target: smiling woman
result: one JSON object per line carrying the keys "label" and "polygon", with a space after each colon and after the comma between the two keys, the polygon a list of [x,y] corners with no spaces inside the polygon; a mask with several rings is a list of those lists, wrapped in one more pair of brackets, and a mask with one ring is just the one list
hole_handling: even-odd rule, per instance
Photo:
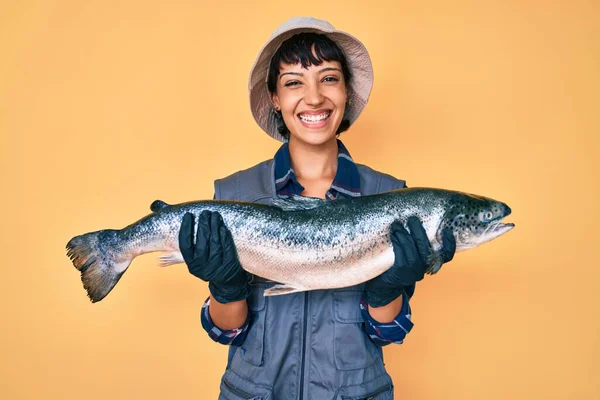
{"label": "smiling woman", "polygon": [[[204,211],[198,218],[196,236],[194,215],[186,215],[181,226],[179,246],[191,273],[208,282],[211,294],[202,307],[202,325],[212,339],[230,347],[227,369],[222,379],[220,398],[330,399],[335,398],[393,398],[393,383],[383,364],[382,346],[392,343],[400,344],[412,327],[409,299],[415,291],[415,283],[423,278],[426,269],[432,267],[432,247],[422,223],[416,216],[406,219],[410,232],[399,222],[389,228],[391,243],[385,244],[393,264],[389,269],[364,283],[344,288],[298,292],[265,299],[264,292],[276,284],[248,273],[243,269],[232,236],[218,211]],[[312,18],[293,18],[279,27],[259,53],[251,72],[249,85],[251,110],[259,126],[272,137],[284,142],[273,158],[245,170],[215,181],[215,199],[267,203],[273,203],[277,198],[297,195],[335,200],[379,193],[406,187],[404,181],[354,162],[347,149],[338,138],[358,117],[367,103],[373,83],[372,65],[366,48],[353,36],[335,29],[328,22]],[[441,255],[438,264],[452,260],[456,247],[454,234],[448,229],[441,235],[443,243],[435,248]],[[310,237],[319,232],[306,225],[302,235]]]}

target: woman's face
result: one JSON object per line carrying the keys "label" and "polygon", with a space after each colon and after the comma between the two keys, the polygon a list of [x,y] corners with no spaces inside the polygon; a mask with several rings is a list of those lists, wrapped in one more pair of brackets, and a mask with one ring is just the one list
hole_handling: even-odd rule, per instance
{"label": "woman's face", "polygon": [[277,93],[272,94],[272,100],[275,107],[281,110],[284,121],[290,132],[290,141],[297,140],[312,145],[320,145],[333,139],[340,124],[344,114],[347,97],[347,91],[340,63],[336,61],[330,62],[325,61],[319,66],[312,65],[305,69],[299,64],[281,64],[279,76],[277,82]]}

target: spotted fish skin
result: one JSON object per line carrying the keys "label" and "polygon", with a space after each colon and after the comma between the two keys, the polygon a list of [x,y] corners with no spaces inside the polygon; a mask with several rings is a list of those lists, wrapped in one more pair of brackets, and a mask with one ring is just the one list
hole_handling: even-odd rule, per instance
{"label": "spotted fish skin", "polygon": [[436,273],[441,265],[441,230],[450,226],[456,239],[458,252],[469,249],[491,240],[511,230],[515,225],[500,221],[512,212],[507,205],[490,198],[451,190],[428,188],[406,188],[375,195],[332,201],[296,196],[289,199],[274,200],[272,205],[231,201],[200,201],[169,205],[159,200],[152,203],[152,213],[120,230],[103,230],[74,237],[67,245],[67,254],[81,273],[83,284],[92,302],[100,301],[111,291],[134,258],[139,255],[152,252],[163,252],[162,262],[163,266],[184,262],[178,247],[178,234],[183,216],[189,211],[197,217],[203,210],[218,211],[232,234],[242,267],[250,273],[281,284],[265,290],[265,295],[277,295],[307,290],[340,288],[358,284],[381,274],[393,264],[394,254],[389,236],[390,224],[399,219],[405,226],[407,218],[415,214],[421,221],[434,250],[427,273]]}

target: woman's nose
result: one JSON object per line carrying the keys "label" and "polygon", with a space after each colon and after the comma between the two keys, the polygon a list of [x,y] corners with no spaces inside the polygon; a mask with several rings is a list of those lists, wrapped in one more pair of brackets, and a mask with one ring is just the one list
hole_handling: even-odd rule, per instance
{"label": "woman's nose", "polygon": [[325,98],[321,92],[320,88],[318,84],[314,84],[312,85],[306,85],[306,91],[304,100],[307,105],[315,106],[321,104]]}

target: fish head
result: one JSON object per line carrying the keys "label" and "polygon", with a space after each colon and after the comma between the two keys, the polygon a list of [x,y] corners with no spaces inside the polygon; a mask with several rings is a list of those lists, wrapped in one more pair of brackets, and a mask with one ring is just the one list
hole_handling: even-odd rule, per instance
{"label": "fish head", "polygon": [[450,227],[456,240],[456,251],[462,251],[473,248],[490,241],[500,236],[514,228],[514,224],[501,222],[504,218],[511,214],[511,210],[509,206],[502,202],[486,197],[470,194],[458,192],[451,196],[448,209],[442,220],[437,233],[437,239],[441,244],[442,232],[445,227]]}

